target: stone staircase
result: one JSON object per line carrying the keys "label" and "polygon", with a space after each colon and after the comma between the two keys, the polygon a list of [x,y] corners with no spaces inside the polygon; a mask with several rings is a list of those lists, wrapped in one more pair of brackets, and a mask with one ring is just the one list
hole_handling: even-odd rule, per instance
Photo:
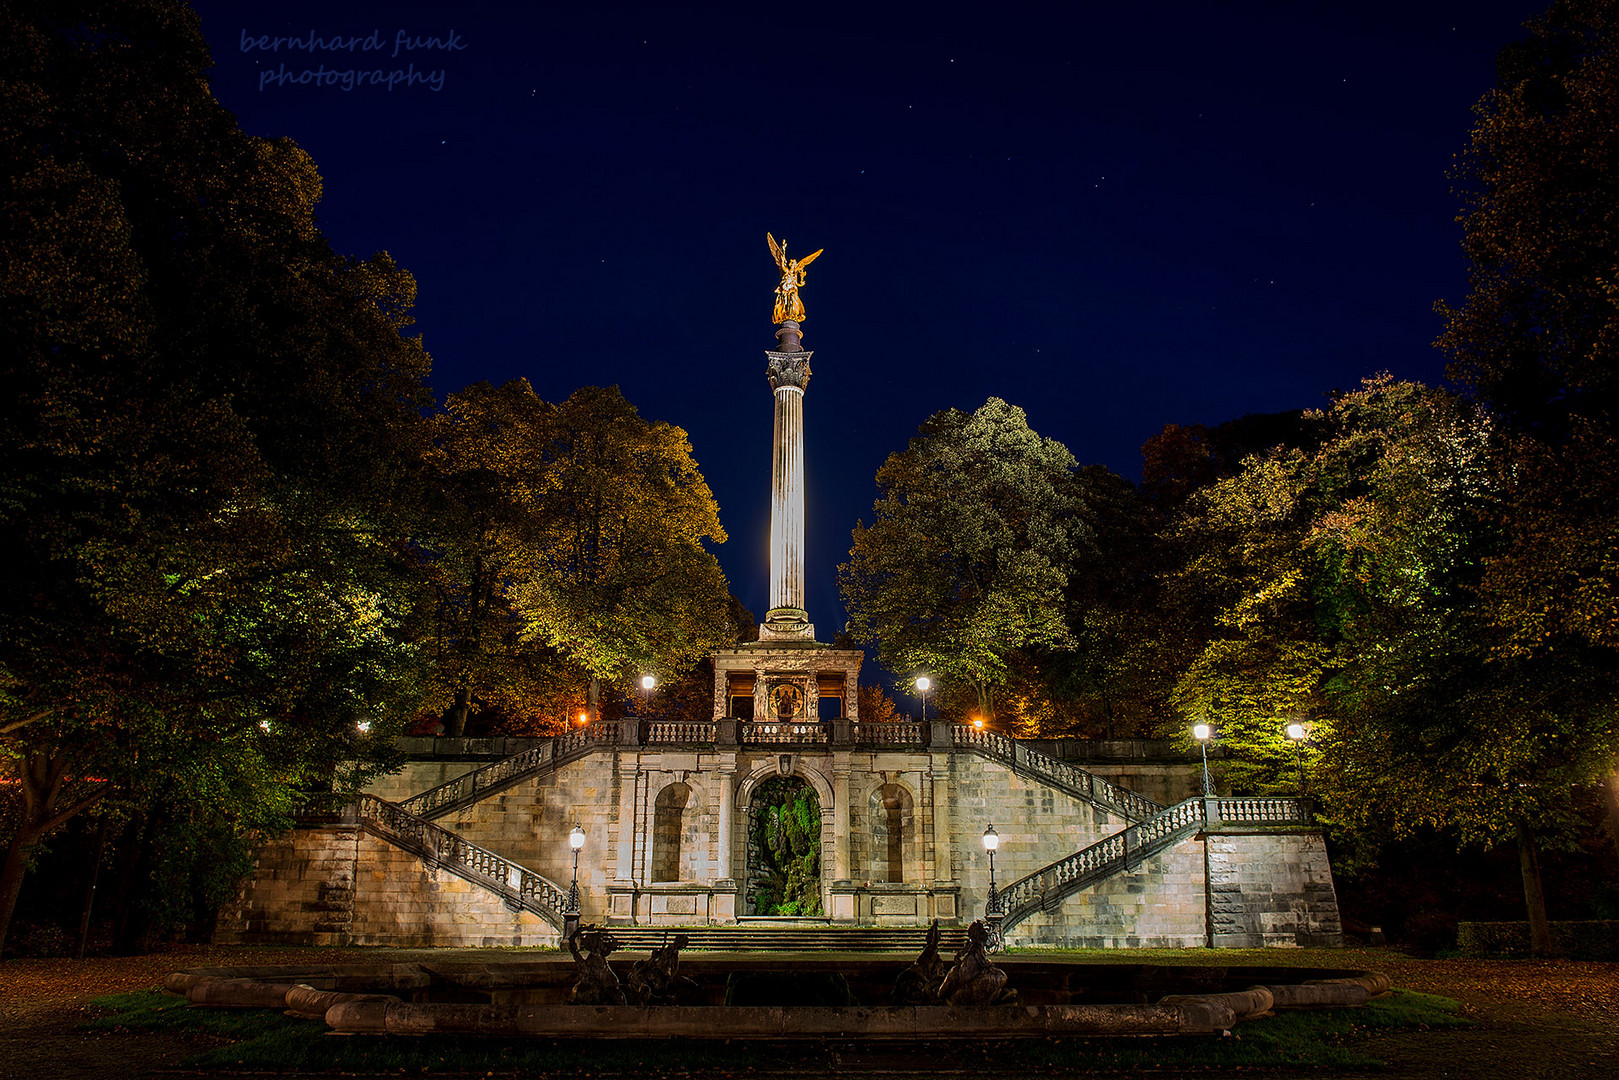
{"label": "stone staircase", "polygon": [[527,910],[562,930],[568,894],[550,880],[390,802],[371,795],[361,795],[354,805],[360,826],[377,837],[420,856],[424,862],[443,869],[500,896],[511,910]]}
{"label": "stone staircase", "polygon": [[615,721],[599,721],[582,729],[572,730],[522,752],[464,774],[438,786],[405,799],[398,806],[417,817],[429,820],[447,815],[540,774],[550,772],[599,748],[616,744],[620,736],[620,723]]}
{"label": "stone staircase", "polygon": [[[1116,874],[1134,870],[1145,860],[1206,828],[1210,822],[1303,825],[1312,821],[1305,800],[1274,798],[1196,798],[1168,807],[997,733],[952,724],[951,745],[998,762],[1022,775],[1134,822],[1122,830],[1011,883],[997,895],[1003,934],[1037,911],[1054,911],[1066,897]],[[369,831],[501,896],[511,908],[529,910],[561,929],[567,894],[552,882],[430,821],[599,750],[617,745],[623,733],[619,723],[608,721],[567,733],[394,804],[368,795],[358,803],[359,820]],[[866,952],[920,952],[926,930],[919,927],[859,927],[824,925],[773,925],[745,920],[734,926],[658,927],[611,927],[622,949],[651,949],[678,932],[687,935],[690,949],[781,952],[859,951]],[[635,734],[637,743],[690,742],[694,736],[685,726],[643,721]],[[955,950],[965,939],[965,928],[945,928],[942,949]],[[906,725],[906,739],[922,739],[921,725]],[[710,740],[714,725],[699,725]]]}
{"label": "stone staircase", "polygon": [[1235,798],[1196,797],[1163,809],[1159,813],[1014,881],[998,893],[996,906],[1002,917],[1001,929],[1003,934],[1037,911],[1054,911],[1066,897],[1116,874],[1136,869],[1144,860],[1213,825],[1308,825],[1312,821],[1307,800],[1292,798],[1239,797]]}

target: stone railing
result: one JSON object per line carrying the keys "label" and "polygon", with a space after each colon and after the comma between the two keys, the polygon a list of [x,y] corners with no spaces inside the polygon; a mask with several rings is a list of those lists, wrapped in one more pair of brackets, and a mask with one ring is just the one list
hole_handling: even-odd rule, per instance
{"label": "stone railing", "polygon": [[398,804],[405,812],[427,818],[435,817],[469,804],[497,790],[508,787],[544,769],[553,768],[582,756],[599,745],[617,743],[620,732],[619,721],[599,721],[583,728],[572,730],[520,753],[464,774],[436,787],[412,796]]}
{"label": "stone railing", "polygon": [[815,721],[742,721],[738,724],[740,741],[745,744],[760,745],[802,745],[825,744],[830,741],[830,725]]}
{"label": "stone railing", "polygon": [[883,721],[879,722],[852,721],[853,742],[858,745],[891,746],[918,746],[928,743],[929,734],[927,726],[917,721]]}
{"label": "stone railing", "polygon": [[450,831],[375,796],[361,795],[357,801],[358,818],[363,827],[432,864],[496,893],[512,904],[539,915],[561,929],[566,909],[567,894],[551,881]]}
{"label": "stone railing", "polygon": [[1212,800],[1219,821],[1210,821],[1212,826],[1253,824],[1262,825],[1309,825],[1314,823],[1307,800],[1294,797],[1225,797]]}
{"label": "stone railing", "polygon": [[1154,801],[1070,764],[1037,752],[1002,734],[965,725],[952,725],[952,742],[958,747],[974,750],[1078,798],[1117,812],[1128,820],[1145,821],[1161,812],[1164,808]]}
{"label": "stone railing", "polygon": [[641,741],[645,744],[713,744],[716,740],[717,721],[684,721],[650,720],[641,723]]}

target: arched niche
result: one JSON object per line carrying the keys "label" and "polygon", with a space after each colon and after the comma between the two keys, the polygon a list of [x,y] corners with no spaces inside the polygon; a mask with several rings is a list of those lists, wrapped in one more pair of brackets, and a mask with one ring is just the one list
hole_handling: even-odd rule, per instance
{"label": "arched niche", "polygon": [[673,782],[659,790],[654,803],[651,852],[650,878],[651,882],[669,882],[683,880],[686,876],[683,872],[690,861],[686,836],[689,810],[692,806],[692,789],[684,782]]}
{"label": "arched niche", "polygon": [[902,883],[920,879],[920,863],[914,797],[905,785],[890,782],[874,787],[867,801],[867,818],[870,838],[869,861],[869,880],[875,883]]}

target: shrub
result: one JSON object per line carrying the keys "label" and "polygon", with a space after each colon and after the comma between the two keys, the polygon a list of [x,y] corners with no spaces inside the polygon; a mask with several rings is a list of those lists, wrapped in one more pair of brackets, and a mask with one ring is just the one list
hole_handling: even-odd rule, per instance
{"label": "shrub", "polygon": [[[1619,920],[1580,920],[1550,923],[1553,952],[1575,958],[1599,960],[1619,960]],[[1460,922],[1457,928],[1457,947],[1461,955],[1472,957],[1506,957],[1531,955],[1528,922]]]}

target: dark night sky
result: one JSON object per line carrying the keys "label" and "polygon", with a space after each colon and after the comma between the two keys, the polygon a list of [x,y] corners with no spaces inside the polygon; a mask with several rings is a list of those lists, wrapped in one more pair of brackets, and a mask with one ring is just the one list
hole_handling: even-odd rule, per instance
{"label": "dark night sky", "polygon": [[[197,3],[215,57],[214,92],[252,134],[293,137],[315,158],[326,183],[320,222],[338,250],[361,256],[387,249],[419,280],[418,318],[441,395],[473,381],[527,377],[542,397],[557,401],[582,384],[617,384],[644,415],[686,428],[732,539],[718,551],[734,592],[759,615],[765,610],[771,398],[764,372],[775,271],[763,237],[769,229],[798,255],[826,248],[807,276],[805,346],[816,351],[807,403],[809,609],[824,641],[842,624],[834,577],[856,518],[870,515],[876,467],[932,412],[1000,396],[1026,409],[1034,429],[1065,442],[1079,460],[1138,476],[1140,445],[1161,427],[1320,404],[1323,392],[1381,369],[1434,383],[1442,377],[1433,302],[1463,298],[1466,276],[1446,170],[1466,141],[1472,105],[1493,81],[1493,56],[1542,5],[1536,0],[1345,4],[1067,4],[841,8],[817,4],[662,7],[337,3]],[[442,89],[259,84],[266,69],[393,70],[441,71]],[[383,52],[241,51],[242,36],[309,34],[383,37]],[[397,34],[446,36],[453,29],[464,49],[392,52]]]}

